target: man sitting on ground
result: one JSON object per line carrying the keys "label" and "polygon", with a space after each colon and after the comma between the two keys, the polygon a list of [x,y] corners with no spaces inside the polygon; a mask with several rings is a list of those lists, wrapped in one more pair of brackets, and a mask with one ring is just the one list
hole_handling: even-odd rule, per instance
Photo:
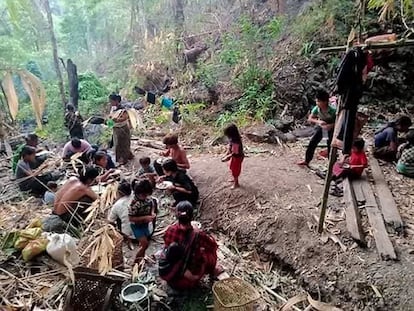
{"label": "man sitting on ground", "polygon": [[[35,134],[29,134],[25,139],[25,144],[20,144],[13,155],[12,164],[12,170],[14,174],[16,173],[17,165],[17,164],[21,158],[21,154],[24,147],[27,146],[35,148],[36,152],[38,152],[37,148],[38,146],[38,136]],[[31,165],[31,169],[34,169],[38,167],[46,160],[46,156],[36,156],[34,161]]]}
{"label": "man sitting on ground", "polygon": [[28,191],[33,194],[38,196],[42,196],[47,190],[47,182],[52,181],[59,179],[60,175],[55,175],[51,173],[40,175],[35,176],[34,172],[31,167],[35,166],[36,156],[36,151],[33,147],[25,146],[21,152],[21,159],[17,164],[15,177],[16,177],[19,187],[21,191]]}
{"label": "man sitting on ground", "polygon": [[91,145],[85,140],[84,139],[80,139],[75,137],[70,140],[72,141],[67,142],[63,148],[62,157],[65,160],[69,160],[74,154],[79,153],[83,153],[85,158],[87,158],[86,154],[92,149]]}
{"label": "man sitting on ground", "polygon": [[68,180],[56,194],[53,212],[53,214],[59,216],[63,221],[72,225],[78,227],[82,224],[87,215],[85,211],[94,201],[98,199],[98,195],[90,188],[99,174],[98,169],[94,167],[87,167],[84,174],[79,177],[73,177]]}

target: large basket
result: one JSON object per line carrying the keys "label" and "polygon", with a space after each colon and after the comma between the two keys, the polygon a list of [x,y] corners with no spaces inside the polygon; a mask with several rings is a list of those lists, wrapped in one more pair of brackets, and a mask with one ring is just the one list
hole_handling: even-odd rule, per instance
{"label": "large basket", "polygon": [[122,286],[125,280],[119,277],[114,277],[102,276],[95,270],[79,267],[74,269],[75,279],[74,287],[69,290],[66,297],[65,306],[64,311],[102,311],[111,309],[112,310],[121,310],[122,306],[119,297]]}
{"label": "large basket", "polygon": [[238,278],[232,277],[217,282],[213,285],[214,301],[214,311],[253,311],[255,303],[260,297],[260,295],[254,287],[250,284]]}

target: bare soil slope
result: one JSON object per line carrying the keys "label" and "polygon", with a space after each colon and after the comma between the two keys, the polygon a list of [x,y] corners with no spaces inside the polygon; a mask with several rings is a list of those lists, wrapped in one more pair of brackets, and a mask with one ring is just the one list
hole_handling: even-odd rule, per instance
{"label": "bare soil slope", "polygon": [[[297,167],[289,150],[276,149],[272,155],[256,155],[246,158],[241,180],[242,188],[232,191],[227,181],[229,177],[226,164],[220,162],[220,158],[213,155],[196,155],[191,158],[192,166],[190,173],[199,186],[202,201],[201,206],[201,218],[205,226],[215,231],[221,231],[233,238],[242,246],[248,249],[257,248],[264,258],[274,262],[296,276],[306,290],[346,310],[414,310],[414,267],[412,251],[410,246],[413,236],[400,237],[391,236],[401,261],[393,262],[382,261],[377,255],[374,241],[368,237],[368,248],[364,249],[357,246],[347,235],[343,212],[344,205],[341,199],[330,198],[330,211],[328,217],[329,230],[334,233],[333,238],[338,237],[344,244],[342,248],[330,239],[322,238],[317,234],[315,218],[319,215],[318,206],[322,190],[322,181],[308,170]],[[365,229],[370,227],[365,223]]]}

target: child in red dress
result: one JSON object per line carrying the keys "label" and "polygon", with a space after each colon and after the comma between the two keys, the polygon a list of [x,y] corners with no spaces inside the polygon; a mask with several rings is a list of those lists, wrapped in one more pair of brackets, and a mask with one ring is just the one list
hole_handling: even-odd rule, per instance
{"label": "child in red dress", "polygon": [[364,150],[365,143],[363,139],[357,138],[353,143],[351,154],[349,158],[342,162],[335,162],[333,169],[333,179],[335,183],[332,190],[331,194],[340,196],[342,191],[338,188],[338,184],[342,179],[347,178],[355,179],[360,177],[362,174],[364,169],[368,166],[368,162],[367,157]]}
{"label": "child in red dress", "polygon": [[239,188],[239,177],[241,173],[242,163],[244,158],[244,154],[243,149],[242,140],[238,130],[237,126],[233,124],[224,129],[224,134],[229,140],[229,148],[226,154],[221,161],[226,162],[230,160],[230,169],[233,179],[233,184],[232,188]]}

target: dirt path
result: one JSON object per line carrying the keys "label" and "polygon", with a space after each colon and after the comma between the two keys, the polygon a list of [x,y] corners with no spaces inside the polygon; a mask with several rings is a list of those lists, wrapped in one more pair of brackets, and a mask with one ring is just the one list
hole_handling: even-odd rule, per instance
{"label": "dirt path", "polygon": [[340,199],[330,198],[330,211],[328,217],[328,224],[331,231],[343,242],[343,249],[331,240],[322,239],[317,233],[315,219],[318,215],[318,206],[322,189],[322,181],[311,172],[296,166],[289,150],[275,149],[273,155],[254,155],[246,158],[241,179],[242,188],[232,191],[227,183],[228,173],[226,164],[220,162],[220,157],[213,155],[193,155],[190,173],[198,185],[201,193],[201,218],[205,227],[225,233],[239,245],[248,249],[257,249],[263,258],[274,262],[295,276],[307,291],[346,310],[414,310],[414,267],[413,258],[409,246],[413,236],[403,237],[391,237],[401,260],[397,262],[381,261],[376,252],[374,241],[368,237],[368,248],[364,249],[357,246],[347,235],[343,212],[344,206]]}

